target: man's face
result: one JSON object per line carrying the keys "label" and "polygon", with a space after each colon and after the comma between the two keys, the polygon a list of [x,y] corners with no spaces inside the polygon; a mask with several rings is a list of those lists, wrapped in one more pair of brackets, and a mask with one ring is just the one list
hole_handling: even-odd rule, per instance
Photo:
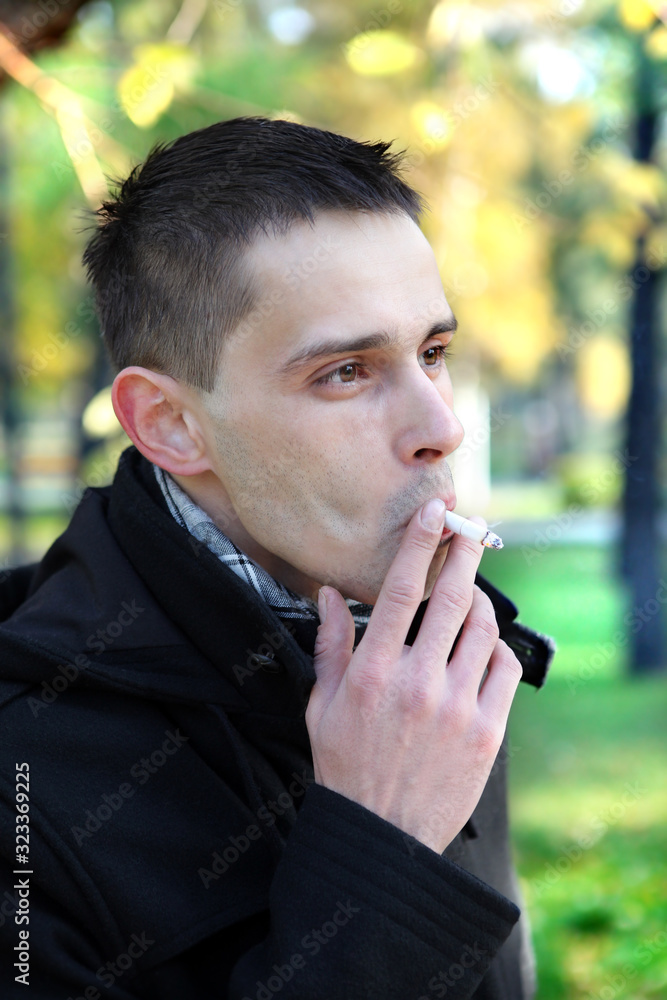
{"label": "man's face", "polygon": [[[212,469],[221,485],[207,510],[239,546],[292,590],[312,598],[323,583],[336,587],[346,597],[374,604],[410,517],[428,498],[440,496],[451,509],[456,502],[447,457],[460,443],[464,432],[452,411],[452,388],[443,356],[455,323],[442,287],[434,255],[422,232],[407,216],[327,211],[317,216],[315,225],[296,223],[284,237],[259,237],[247,255],[259,294],[255,319],[241,324],[224,346],[215,391],[205,398]],[[435,553],[423,596],[428,597],[447,553],[445,544]]]}

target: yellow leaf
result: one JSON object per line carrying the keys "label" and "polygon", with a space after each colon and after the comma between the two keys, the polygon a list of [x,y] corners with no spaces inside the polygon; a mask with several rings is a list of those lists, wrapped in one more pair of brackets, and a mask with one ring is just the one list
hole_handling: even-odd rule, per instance
{"label": "yellow leaf", "polygon": [[593,215],[586,222],[580,233],[581,242],[590,245],[600,247],[606,256],[618,269],[625,270],[633,265],[635,254],[635,227],[624,226],[621,220],[616,216],[601,217]]}
{"label": "yellow leaf", "polygon": [[656,227],[650,230],[646,237],[645,252],[645,258],[649,266],[653,269],[663,269],[667,264],[667,224]]}
{"label": "yellow leaf", "polygon": [[626,346],[620,341],[609,336],[601,334],[594,337],[582,346],[578,356],[577,375],[581,399],[585,406],[597,416],[604,419],[612,419],[621,415],[627,402],[630,384],[629,364]]}
{"label": "yellow leaf", "polygon": [[648,35],[645,44],[646,52],[653,58],[658,60],[667,59],[667,26],[661,25]]}
{"label": "yellow leaf", "polygon": [[[522,175],[528,169],[533,153],[533,137],[526,125],[525,115],[503,94],[492,94],[488,91],[489,96],[475,103],[455,100],[452,105],[453,120],[456,131],[454,142],[457,146],[457,151],[468,160],[473,170],[487,169],[498,187],[511,178]],[[513,136],[511,142],[506,141],[509,135]]]}
{"label": "yellow leaf", "polygon": [[631,30],[639,32],[646,30],[651,27],[655,20],[656,14],[651,4],[646,0],[620,0],[619,8],[619,12],[622,23]]}
{"label": "yellow leaf", "polygon": [[87,405],[83,413],[82,424],[87,434],[92,438],[106,438],[119,430],[119,423],[114,411],[111,399],[111,386],[107,386],[96,394]]}
{"label": "yellow leaf", "polygon": [[541,363],[557,343],[558,336],[553,319],[552,290],[544,283],[529,286],[514,285],[510,288],[491,288],[484,294],[474,298],[459,297],[454,300],[453,307],[460,324],[496,363],[503,374],[512,381],[527,383],[534,379]]}
{"label": "yellow leaf", "polygon": [[137,46],[134,52],[137,63],[159,74],[168,76],[178,89],[187,89],[194,75],[196,68],[196,59],[193,53],[187,46],[172,42],[163,42],[155,44],[148,44]]}
{"label": "yellow leaf", "polygon": [[449,142],[453,131],[451,121],[451,114],[440,106],[432,101],[423,100],[416,103],[411,110],[411,119],[422,140],[429,140],[431,145],[436,148],[444,148]]}
{"label": "yellow leaf", "polygon": [[606,173],[610,178],[617,193],[630,198],[640,204],[649,206],[654,209],[659,210],[662,202],[667,196],[667,183],[662,170],[653,164],[640,163],[615,154],[610,153],[600,162]]}
{"label": "yellow leaf", "polygon": [[397,32],[386,30],[378,30],[360,33],[348,42],[345,48],[346,59],[351,69],[361,75],[376,76],[389,75],[402,72],[412,67],[423,57],[423,52]]}
{"label": "yellow leaf", "polygon": [[195,58],[187,47],[173,43],[139,45],[134,52],[136,63],[125,72],[119,82],[118,89],[121,105],[130,119],[139,127],[150,127],[170,105],[176,90],[187,90],[191,83],[196,67]]}
{"label": "yellow leaf", "polygon": [[124,111],[133,123],[139,127],[147,128],[154,124],[171,103],[174,95],[174,85],[168,78],[154,75],[149,69],[140,65],[136,65],[127,70],[120,79],[118,87],[120,101]]}
{"label": "yellow leaf", "polygon": [[478,42],[482,36],[482,13],[479,9],[466,3],[457,4],[447,0],[441,0],[434,8],[430,17],[427,30],[427,39],[433,46],[444,46],[456,43],[463,48],[467,48]]}

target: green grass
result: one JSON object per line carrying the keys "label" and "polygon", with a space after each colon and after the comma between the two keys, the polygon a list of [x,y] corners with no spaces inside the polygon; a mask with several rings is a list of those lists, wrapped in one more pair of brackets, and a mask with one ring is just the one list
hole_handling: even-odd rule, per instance
{"label": "green grass", "polygon": [[633,679],[627,673],[628,645],[618,641],[618,633],[625,634],[626,596],[614,577],[613,552],[596,547],[553,547],[529,567],[519,548],[485,555],[483,572],[519,604],[521,621],[555,637],[559,646],[546,686],[538,692],[521,684],[514,701],[509,729],[511,741],[510,800],[516,860],[533,931],[538,961],[538,1000],[656,1000],[667,996],[667,784],[664,779],[667,724],[667,674]]}

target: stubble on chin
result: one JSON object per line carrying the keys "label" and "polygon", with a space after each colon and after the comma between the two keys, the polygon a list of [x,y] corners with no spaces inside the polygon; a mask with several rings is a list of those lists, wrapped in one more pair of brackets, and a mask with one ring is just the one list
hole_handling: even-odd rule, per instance
{"label": "stubble on chin", "polygon": [[[390,559],[385,554],[356,567],[352,576],[347,572],[337,572],[330,566],[327,575],[328,579],[323,580],[321,584],[331,586],[338,590],[345,599],[351,599],[375,606],[377,602],[380,592],[396,553],[392,552]],[[442,549],[436,550],[426,576],[424,593],[419,603],[429,598],[446,558],[449,548],[448,544]]]}

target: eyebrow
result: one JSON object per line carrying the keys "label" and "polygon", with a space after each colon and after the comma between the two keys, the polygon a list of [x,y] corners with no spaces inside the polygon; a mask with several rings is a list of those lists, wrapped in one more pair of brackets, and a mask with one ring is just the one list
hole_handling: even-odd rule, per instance
{"label": "eyebrow", "polygon": [[[301,349],[294,354],[276,370],[275,374],[279,379],[283,379],[306,367],[311,363],[319,358],[337,354],[352,354],[370,350],[389,349],[400,345],[399,339],[385,331],[380,331],[361,336],[347,341],[338,341],[334,340],[322,341]],[[434,323],[420,341],[421,342],[439,334],[457,331],[458,325],[457,319],[453,316],[446,320]]]}

